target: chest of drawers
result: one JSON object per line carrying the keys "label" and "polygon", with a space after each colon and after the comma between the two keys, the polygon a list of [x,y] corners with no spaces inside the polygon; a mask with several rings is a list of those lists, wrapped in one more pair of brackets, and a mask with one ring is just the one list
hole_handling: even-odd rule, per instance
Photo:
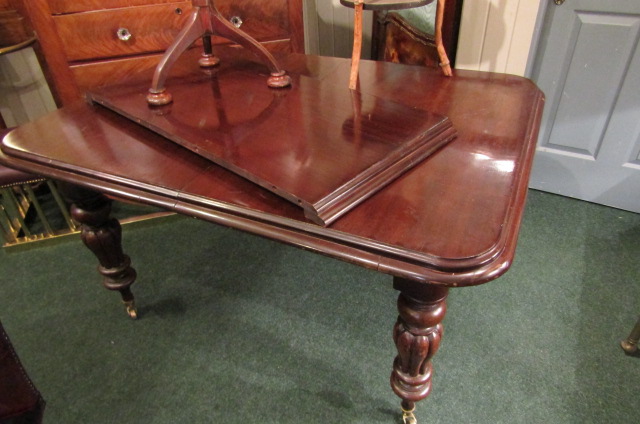
{"label": "chest of drawers", "polygon": [[[191,1],[163,0],[112,0],[107,2],[100,0],[23,0],[24,8],[37,35],[49,81],[57,101],[61,105],[77,100],[88,89],[125,80],[128,76],[154,68],[165,50],[184,26],[192,8]],[[221,14],[274,52],[304,52],[302,13],[302,0],[216,0],[215,4]],[[229,44],[227,40],[216,37],[213,44]]]}

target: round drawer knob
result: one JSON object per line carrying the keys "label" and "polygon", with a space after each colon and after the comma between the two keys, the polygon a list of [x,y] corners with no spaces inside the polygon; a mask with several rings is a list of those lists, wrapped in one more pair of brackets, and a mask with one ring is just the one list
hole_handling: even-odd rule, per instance
{"label": "round drawer knob", "polygon": [[132,38],[132,34],[130,32],[127,28],[119,28],[117,31],[117,37],[122,41],[128,41]]}
{"label": "round drawer knob", "polygon": [[243,23],[242,19],[238,16],[234,16],[230,18],[230,22],[237,28],[239,28],[241,27]]}

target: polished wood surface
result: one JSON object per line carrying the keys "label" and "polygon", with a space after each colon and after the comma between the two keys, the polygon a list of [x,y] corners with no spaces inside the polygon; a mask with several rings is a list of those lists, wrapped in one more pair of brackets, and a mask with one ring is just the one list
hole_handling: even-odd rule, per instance
{"label": "polished wood surface", "polygon": [[[363,93],[448,116],[458,131],[458,138],[327,228],[308,223],[299,208],[157,135],[108,111],[81,103],[49,115],[12,133],[4,139],[2,148],[6,155],[2,160],[37,173],[99,187],[117,196],[143,201],[280,240],[401,277],[454,286],[479,284],[497,277],[508,269],[513,257],[543,101],[541,92],[528,80],[512,76],[464,71],[452,79],[441,76],[437,70],[364,61],[361,70],[361,89]],[[293,55],[282,63],[293,72],[320,79],[329,77],[338,85],[347,83],[349,62],[343,59]],[[293,153],[291,166],[304,166],[304,160]],[[244,66],[255,70],[250,62],[231,64],[227,62],[221,66]],[[130,166],[131,157],[136,158],[136,167]]]}
{"label": "polished wood surface", "polygon": [[70,210],[72,218],[81,226],[81,238],[83,242],[99,261],[98,270],[103,277],[103,286],[108,289],[119,292],[130,316],[135,319],[137,315],[134,299],[130,286],[135,282],[136,272],[131,266],[130,258],[122,251],[122,243],[121,226],[118,220],[110,216],[112,200],[100,193],[71,183],[60,182],[58,186],[61,193],[71,206]]}
{"label": "polished wood surface", "polygon": [[101,0],[47,0],[48,3],[53,14],[62,14],[107,9],[125,8],[126,7],[150,5],[151,4],[173,3],[177,0],[111,0],[107,1]]}
{"label": "polished wood surface", "polygon": [[395,393],[403,400],[402,407],[405,423],[410,422],[409,418],[414,417],[415,403],[427,397],[431,391],[432,364],[431,360],[438,350],[443,333],[443,327],[442,323],[447,309],[446,304],[449,288],[441,286],[431,286],[426,290],[415,290],[415,286],[409,281],[397,278],[394,281],[394,288],[400,292],[397,303],[399,315],[393,330],[393,339],[396,345],[398,353],[394,361],[391,377],[391,386]]}
{"label": "polished wood surface", "polygon": [[[181,23],[189,14],[192,2],[175,0],[114,0],[109,2],[93,0],[21,0],[24,11],[38,35],[37,51],[41,53],[44,71],[57,103],[63,105],[78,101],[87,89],[120,81],[129,77],[140,67],[147,68],[152,61],[155,68],[162,56],[161,52],[167,48],[182,27]],[[216,0],[216,7],[227,20],[238,16],[242,22],[241,29],[260,41],[267,44],[268,51],[304,52],[304,32],[302,18],[302,0]],[[118,31],[123,27],[132,35],[129,40],[119,40]],[[214,40],[214,44],[229,44],[228,40],[219,37]]]}
{"label": "polished wood surface", "polygon": [[[151,80],[151,76],[163,54],[159,54],[143,55],[100,61],[92,61],[74,65],[70,69],[79,92],[84,93],[94,88],[121,83],[125,81],[141,81],[140,75],[145,75],[147,85]],[[262,43],[272,54],[290,53],[291,45],[288,39]],[[201,49],[192,49],[185,54],[196,63],[201,53]],[[182,74],[186,70],[183,64],[183,69],[172,69],[173,74]],[[216,46],[216,52],[233,48],[228,46]],[[177,66],[182,65],[178,62]]]}
{"label": "polished wood surface", "polygon": [[[66,56],[69,61],[78,61],[129,56],[149,52],[162,52],[169,46],[185,24],[191,8],[190,0],[176,3],[155,5],[131,8],[101,10],[90,13],[78,13],[59,15],[53,17]],[[131,36],[128,40],[118,38],[118,30],[127,30]]]}
{"label": "polished wood surface", "polygon": [[455,137],[455,132],[448,118],[333,84],[329,79],[319,79],[297,74],[289,74],[293,79],[292,87],[284,90],[270,89],[264,82],[266,67],[260,72],[248,72],[243,68],[214,72],[196,69],[194,73],[172,80],[168,86],[174,97],[172,104],[160,107],[148,107],[145,95],[147,83],[110,86],[88,93],[89,98],[238,174],[254,182],[303,208],[307,218],[323,226],[331,223]]}
{"label": "polished wood surface", "polygon": [[227,19],[218,11],[213,0],[191,0],[193,8],[185,25],[178,35],[167,49],[155,70],[146,99],[149,104],[155,106],[163,106],[172,102],[172,95],[166,88],[165,83],[176,61],[198,40],[203,40],[203,52],[198,61],[200,67],[209,69],[218,66],[220,59],[213,53],[212,40],[214,36],[223,38],[242,47],[250,52],[269,68],[270,74],[266,81],[267,85],[272,88],[282,88],[290,86],[291,80],[284,69],[282,69],[273,56],[260,42],[241,29],[243,21],[238,15]]}
{"label": "polished wood surface", "polygon": [[[74,216],[84,224],[85,241],[98,258],[106,287],[120,292],[131,316],[137,316],[130,287],[136,275],[121,247],[119,227],[108,216],[108,202],[103,194],[149,204],[241,230],[393,275],[395,289],[399,291],[398,306],[399,316],[392,332],[397,351],[391,376],[392,390],[401,398],[404,423],[415,423],[414,405],[431,391],[432,359],[440,344],[449,287],[474,285],[493,280],[507,271],[513,259],[542,112],[543,95],[531,82],[521,77],[461,70],[451,79],[436,70],[366,60],[360,70],[362,95],[387,99],[402,105],[449,116],[459,133],[456,139],[326,228],[307,221],[300,208],[255,184],[105,108],[83,102],[71,105],[13,131],[2,139],[0,163],[67,182],[65,192],[74,204]],[[291,54],[282,62],[290,72],[345,87],[348,79],[349,60]],[[240,69],[254,74],[265,66],[237,57],[235,61],[223,60],[219,74]],[[305,157],[292,149],[288,167],[305,167]],[[223,108],[248,104],[248,98],[240,95]],[[304,105],[316,99],[301,98],[301,113],[292,113],[292,119],[303,119]]]}

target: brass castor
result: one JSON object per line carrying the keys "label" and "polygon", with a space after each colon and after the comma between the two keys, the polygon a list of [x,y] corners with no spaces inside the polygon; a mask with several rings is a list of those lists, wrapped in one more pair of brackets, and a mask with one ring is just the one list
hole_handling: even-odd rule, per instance
{"label": "brass castor", "polygon": [[414,414],[415,408],[415,406],[410,409],[406,409],[403,407],[401,407],[402,411],[402,414],[403,424],[417,424],[417,420]]}
{"label": "brass castor", "polygon": [[129,301],[125,301],[123,302],[125,305],[126,311],[130,318],[135,320],[138,318],[137,309],[133,300]]}
{"label": "brass castor", "polygon": [[632,354],[636,352],[637,350],[637,341],[626,339],[620,342],[622,349],[628,354]]}
{"label": "brass castor", "polygon": [[631,332],[627,338],[620,343],[623,350],[628,354],[634,354],[637,350],[638,346],[637,346],[640,339],[640,318],[639,318]]}

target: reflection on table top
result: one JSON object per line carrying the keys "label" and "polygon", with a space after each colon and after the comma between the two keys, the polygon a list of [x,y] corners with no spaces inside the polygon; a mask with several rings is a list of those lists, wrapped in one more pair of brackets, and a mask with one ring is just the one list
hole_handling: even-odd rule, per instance
{"label": "reflection on table top", "polygon": [[[48,176],[87,185],[119,197],[141,201],[251,232],[402,277],[456,286],[479,284],[497,277],[509,267],[513,257],[524,204],[544,97],[533,83],[523,78],[499,74],[458,70],[454,78],[443,77],[437,70],[386,63],[364,61],[360,73],[360,91],[411,107],[423,109],[449,117],[458,133],[458,138],[325,229],[306,220],[300,208],[157,135],[109,111],[83,103],[57,111],[18,129],[3,140],[1,162]],[[291,55],[282,61],[288,72],[318,79],[330,78],[347,90],[349,60],[301,55]],[[225,60],[220,72],[265,72],[262,66],[249,61]],[[297,156],[292,151],[291,166],[295,166]]]}

